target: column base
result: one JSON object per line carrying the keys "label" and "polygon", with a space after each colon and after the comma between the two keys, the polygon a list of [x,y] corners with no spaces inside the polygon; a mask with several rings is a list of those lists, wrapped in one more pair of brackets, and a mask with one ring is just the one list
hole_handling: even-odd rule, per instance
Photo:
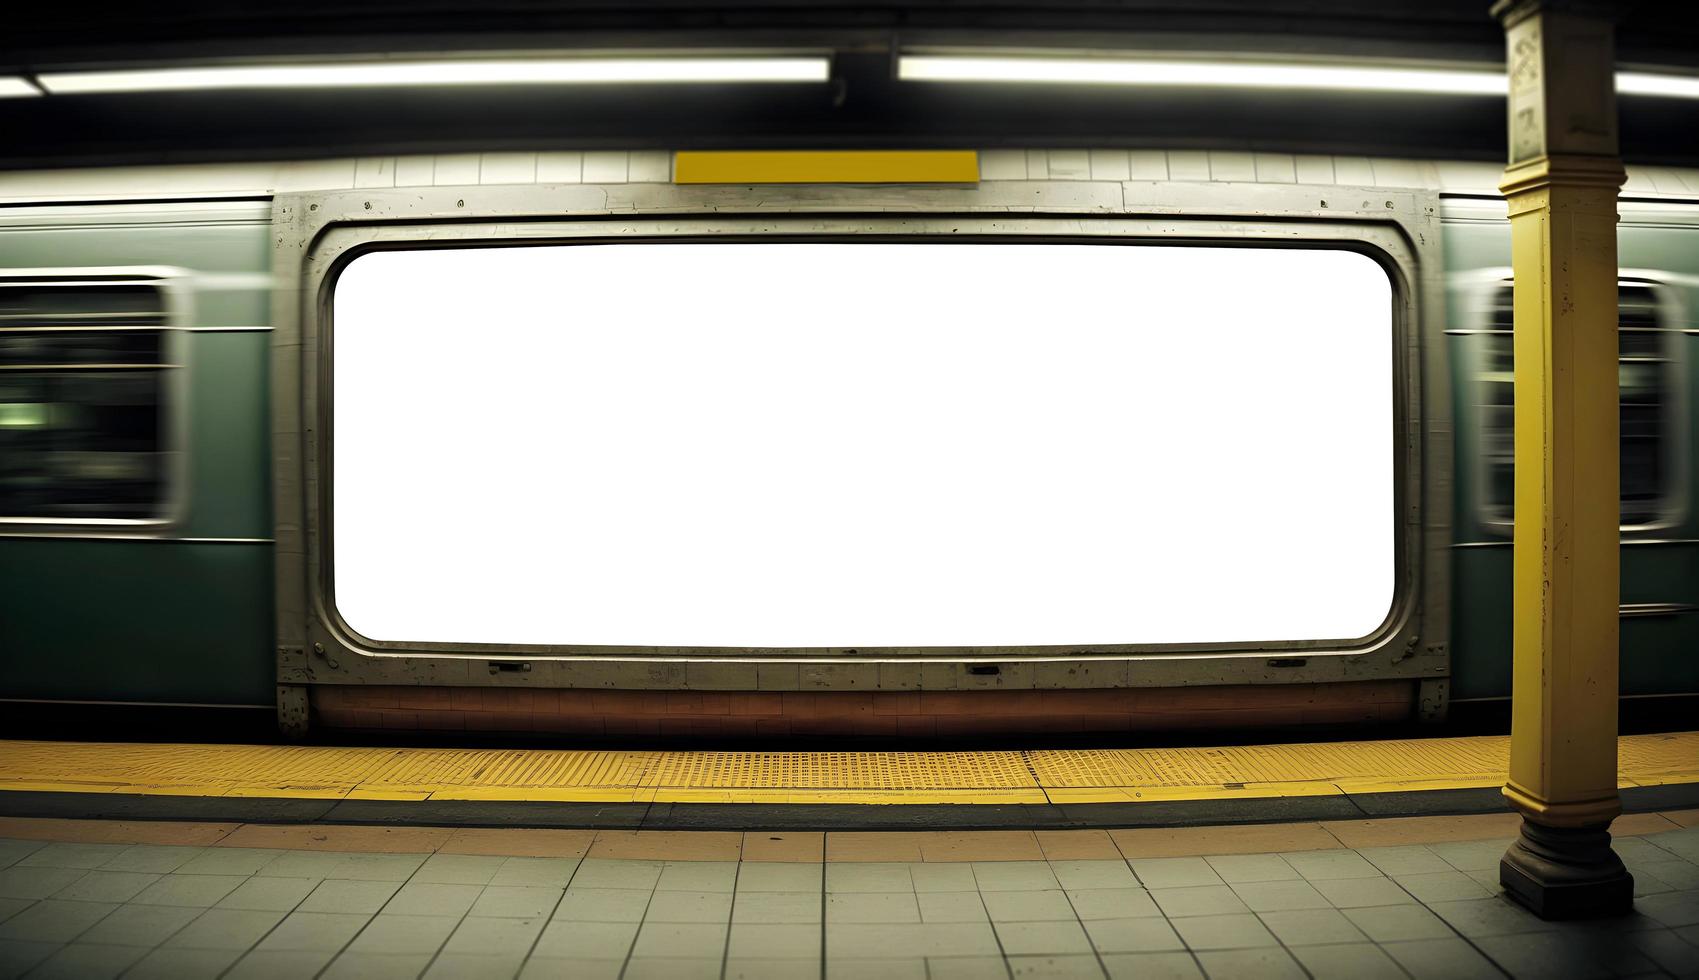
{"label": "column base", "polygon": [[1500,864],[1500,882],[1514,900],[1547,920],[1593,918],[1628,914],[1632,909],[1634,880],[1610,846],[1609,823],[1581,828],[1557,828],[1538,824],[1524,818],[1519,838],[1510,846]]}

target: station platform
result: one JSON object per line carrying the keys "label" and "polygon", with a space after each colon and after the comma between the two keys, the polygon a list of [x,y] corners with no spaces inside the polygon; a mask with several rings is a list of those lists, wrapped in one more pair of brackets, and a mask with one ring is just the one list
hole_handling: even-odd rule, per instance
{"label": "station platform", "polygon": [[[507,748],[404,748],[42,741],[0,741],[0,815],[259,821],[738,829],[753,825],[816,829],[1152,826],[1502,811],[1510,739],[1501,735],[1467,737],[1177,748],[992,751],[620,751]],[[1699,731],[1623,736],[1618,745],[1624,807],[1632,812],[1699,805]]]}

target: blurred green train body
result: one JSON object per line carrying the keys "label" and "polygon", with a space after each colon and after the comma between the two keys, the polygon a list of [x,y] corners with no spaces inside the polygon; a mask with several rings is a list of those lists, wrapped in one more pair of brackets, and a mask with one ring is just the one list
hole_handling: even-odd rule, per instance
{"label": "blurred green train body", "polygon": [[[0,277],[16,270],[160,269],[181,273],[175,296],[178,392],[169,410],[183,438],[172,499],[181,512],[157,535],[91,527],[76,536],[34,532],[27,523],[0,527],[0,700],[274,706],[278,688],[272,460],[273,213],[264,178],[220,180],[217,192],[197,199],[193,182],[208,168],[184,168],[165,196],[101,195],[94,179],[74,181],[70,192],[32,198],[30,180],[0,183]],[[1625,278],[1656,287],[1659,356],[1657,406],[1660,499],[1653,502],[1655,519],[1625,531],[1622,565],[1621,691],[1626,696],[1699,693],[1699,508],[1693,508],[1693,460],[1699,456],[1699,318],[1699,202],[1665,194],[1654,204],[1625,204],[1618,245]],[[1484,391],[1504,367],[1491,315],[1509,265],[1510,236],[1501,201],[1463,194],[1447,202],[1442,220],[1445,287],[1443,331],[1454,439],[1450,569],[1450,702],[1507,699],[1511,680],[1511,547],[1491,464],[1494,414],[1505,419],[1503,401]],[[246,179],[259,193],[231,194]]]}

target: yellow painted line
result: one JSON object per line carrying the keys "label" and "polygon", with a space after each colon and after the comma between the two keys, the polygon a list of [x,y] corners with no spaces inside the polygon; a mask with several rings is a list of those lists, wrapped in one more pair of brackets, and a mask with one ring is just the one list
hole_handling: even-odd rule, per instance
{"label": "yellow painted line", "polygon": [[[1506,780],[1509,739],[1484,737],[1193,748],[934,752],[647,752],[499,749],[425,749],[0,741],[0,790],[80,793],[323,799],[671,803],[1037,804],[1252,799],[1496,787]],[[1626,787],[1699,782],[1699,732],[1623,737],[1619,743],[1619,783]]]}
{"label": "yellow painted line", "polygon": [[977,151],[878,151],[681,151],[674,155],[674,182],[680,184],[824,184],[976,183],[979,179]]}

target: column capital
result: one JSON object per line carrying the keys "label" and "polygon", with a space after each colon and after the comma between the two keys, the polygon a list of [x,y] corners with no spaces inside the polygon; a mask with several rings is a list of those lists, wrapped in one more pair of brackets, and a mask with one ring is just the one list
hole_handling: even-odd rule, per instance
{"label": "column capital", "polygon": [[1507,198],[1533,191],[1540,191],[1554,186],[1607,189],[1613,192],[1625,182],[1626,174],[1620,158],[1581,154],[1548,154],[1513,163],[1507,168],[1499,189]]}

